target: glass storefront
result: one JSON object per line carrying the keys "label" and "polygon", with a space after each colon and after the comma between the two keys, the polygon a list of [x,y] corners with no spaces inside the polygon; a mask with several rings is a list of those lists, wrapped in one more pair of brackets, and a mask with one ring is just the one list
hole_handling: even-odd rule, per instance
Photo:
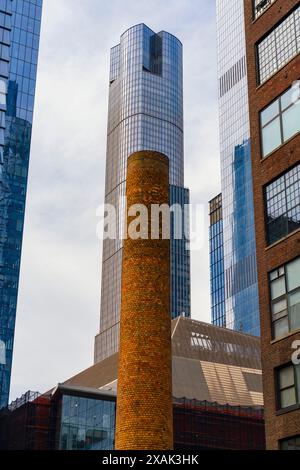
{"label": "glass storefront", "polygon": [[63,395],[61,406],[61,417],[59,441],[59,450],[109,450],[114,448],[115,418],[115,401],[104,399],[96,399],[84,397],[68,395]]}

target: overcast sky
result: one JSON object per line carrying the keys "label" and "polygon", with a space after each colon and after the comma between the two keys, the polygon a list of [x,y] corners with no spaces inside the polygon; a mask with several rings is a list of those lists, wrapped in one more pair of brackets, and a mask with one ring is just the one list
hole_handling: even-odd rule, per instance
{"label": "overcast sky", "polygon": [[[13,365],[11,400],[29,390],[43,392],[92,364],[94,337],[99,329],[102,243],[96,237],[97,207],[103,202],[105,167],[109,56],[110,48],[119,42],[120,35],[130,26],[143,22],[155,31],[165,30],[174,34],[184,43],[185,156],[185,185],[191,189],[191,202],[205,204],[220,191],[219,147],[217,101],[215,10],[214,0],[58,0],[44,0],[44,4],[28,192]],[[208,216],[203,231],[203,244],[201,250],[192,252],[192,315],[195,319],[210,321],[208,241]]]}

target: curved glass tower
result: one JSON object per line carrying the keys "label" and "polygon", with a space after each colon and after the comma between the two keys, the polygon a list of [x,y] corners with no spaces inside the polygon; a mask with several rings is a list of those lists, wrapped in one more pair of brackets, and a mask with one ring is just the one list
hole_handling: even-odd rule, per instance
{"label": "curved glass tower", "polygon": [[41,20],[42,8],[42,0],[0,0],[0,153],[0,408],[7,405],[9,396],[18,290],[25,209],[32,126]]}
{"label": "curved glass tower", "polygon": [[[134,152],[142,150],[153,150],[166,154],[170,160],[170,201],[183,205],[189,202],[188,190],[184,188],[183,109],[183,83],[182,44],[176,37],[164,31],[156,34],[143,23],[130,28],[121,36],[120,44],[111,49],[110,82],[107,139],[105,202],[116,206],[118,215],[118,231],[116,240],[105,239],[103,245],[103,258],[101,304],[100,332],[95,341],[95,362],[99,361],[118,351],[121,279],[123,214],[124,208],[120,199],[125,196],[126,180],[126,165],[128,156]],[[186,239],[171,242],[172,284],[171,308],[172,318],[181,315],[190,316],[190,260]]]}

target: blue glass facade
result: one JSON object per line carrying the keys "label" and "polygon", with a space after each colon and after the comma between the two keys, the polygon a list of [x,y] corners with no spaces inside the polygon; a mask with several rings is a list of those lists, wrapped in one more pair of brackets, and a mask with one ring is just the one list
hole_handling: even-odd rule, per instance
{"label": "blue glass facade", "polygon": [[[218,55],[219,97],[220,129],[221,174],[222,197],[224,260],[224,282],[225,292],[224,323],[226,327],[256,335],[260,335],[255,235],[251,161],[249,112],[244,15],[244,3],[240,0],[217,0],[217,33]],[[215,296],[215,288],[219,289],[219,285],[212,285],[212,296]],[[213,316],[213,322],[217,319]]]}
{"label": "blue glass facade", "polygon": [[[122,201],[126,187],[126,168],[128,155],[141,150],[151,150],[163,153],[170,158],[170,184],[184,189],[183,110],[183,80],[182,45],[176,37],[164,31],[157,34],[142,23],[125,31],[121,38],[120,44],[111,49],[111,55],[107,148],[105,202],[116,206],[118,215],[118,231],[116,240],[105,239],[103,245],[100,332],[95,341],[95,362],[99,361],[118,351],[121,285],[122,245],[122,238],[124,222],[124,207]],[[185,252],[176,245],[177,254],[171,255],[171,260],[175,262],[180,254],[183,258],[179,264],[186,267],[186,276],[177,273],[176,269],[171,267],[173,274],[171,304],[172,316],[182,315],[182,307],[188,315],[190,311],[189,298],[190,280],[188,267],[186,262],[189,252]]]}
{"label": "blue glass facade", "polygon": [[[172,319],[180,316],[191,317],[190,281],[190,263],[189,240],[189,190],[178,186],[170,185],[170,205],[174,207],[174,211],[171,214],[171,315]],[[178,235],[183,235],[177,237],[176,232],[178,226],[181,226]],[[180,216],[177,216],[176,207],[180,210]]]}
{"label": "blue glass facade", "polygon": [[109,450],[114,449],[115,429],[115,410],[116,406],[115,399],[108,400],[104,397],[89,397],[64,394],[61,398],[60,427],[59,426],[58,447],[59,450]]}
{"label": "blue glass facade", "polygon": [[215,326],[226,327],[225,306],[225,296],[224,273],[224,260],[223,237],[223,227],[222,204],[222,193],[210,201],[210,221],[209,236],[210,258],[210,274],[211,296],[212,322]]}
{"label": "blue glass facade", "polygon": [[41,19],[42,7],[42,0],[0,0],[0,41],[1,49],[0,72],[0,219],[0,348],[0,408],[7,405],[9,396],[15,324],[18,290],[25,206],[30,149],[34,101]]}

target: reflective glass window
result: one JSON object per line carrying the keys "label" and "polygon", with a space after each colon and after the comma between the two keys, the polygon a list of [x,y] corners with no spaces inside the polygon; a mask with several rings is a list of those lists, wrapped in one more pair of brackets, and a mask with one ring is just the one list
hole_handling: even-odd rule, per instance
{"label": "reflective glass window", "polygon": [[293,136],[300,131],[300,104],[296,105],[294,105],[289,108],[282,114],[283,130],[283,137],[284,141],[285,141],[289,139]]}
{"label": "reflective glass window", "polygon": [[269,278],[271,297],[271,304],[273,331],[273,338],[277,339],[287,334],[300,328],[300,257],[299,257],[282,267],[270,273]]}
{"label": "reflective glass window", "polygon": [[300,435],[297,436],[288,438],[281,441],[280,442],[280,450],[296,450],[300,451]]}
{"label": "reflective glass window", "polygon": [[282,368],[277,371],[278,377],[278,388],[279,408],[283,409],[300,403],[300,399],[299,392],[300,392],[299,385],[299,381],[297,378],[299,375],[300,365],[295,366],[291,365]]}
{"label": "reflective glass window", "polygon": [[276,117],[279,115],[279,102],[280,101],[276,100],[263,111],[261,113],[261,123],[263,126],[270,122],[271,121]]}
{"label": "reflective glass window", "polygon": [[280,177],[270,184],[266,186],[265,191],[266,219],[266,225],[267,243],[272,244],[296,230],[300,228],[300,164],[299,164]]}
{"label": "reflective glass window", "polygon": [[59,449],[64,450],[112,450],[114,447],[115,421],[115,402],[102,398],[81,397],[64,395],[62,399],[60,432],[59,439]]}
{"label": "reflective glass window", "polygon": [[281,135],[280,119],[278,117],[274,120],[268,125],[263,129],[263,152],[264,156],[265,156],[271,153],[272,151],[280,146],[282,142]]}
{"label": "reflective glass window", "polygon": [[281,145],[300,131],[300,105],[299,100],[296,99],[295,90],[292,86],[289,90],[279,97],[260,113],[260,117],[262,138],[262,149],[263,157],[267,156]]}

